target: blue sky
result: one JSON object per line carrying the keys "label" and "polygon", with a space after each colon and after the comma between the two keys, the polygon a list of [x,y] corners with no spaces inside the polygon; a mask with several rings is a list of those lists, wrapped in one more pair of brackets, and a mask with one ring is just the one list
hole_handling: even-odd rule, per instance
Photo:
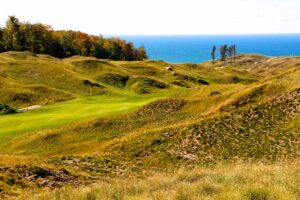
{"label": "blue sky", "polygon": [[125,34],[144,35],[155,34],[159,35],[166,34],[244,34],[267,33],[300,33],[300,0],[191,0],[83,0],[43,0],[6,0],[1,2],[0,21],[2,27],[8,15],[15,15],[22,21],[40,22],[52,25],[53,29],[68,29],[79,30],[94,34],[99,34],[110,35],[117,34],[121,35]]}

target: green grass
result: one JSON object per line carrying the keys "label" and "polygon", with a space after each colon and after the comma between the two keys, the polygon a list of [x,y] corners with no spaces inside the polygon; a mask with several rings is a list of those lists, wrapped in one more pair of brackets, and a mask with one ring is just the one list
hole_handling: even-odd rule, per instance
{"label": "green grass", "polygon": [[170,95],[170,91],[164,91],[164,92],[147,95],[138,95],[132,92],[122,93],[117,94],[93,96],[78,98],[58,103],[22,113],[12,115],[0,116],[0,144],[6,143],[10,139],[21,135],[28,132],[39,131],[53,128],[85,119],[89,119],[97,117],[123,113],[131,111],[150,102]]}

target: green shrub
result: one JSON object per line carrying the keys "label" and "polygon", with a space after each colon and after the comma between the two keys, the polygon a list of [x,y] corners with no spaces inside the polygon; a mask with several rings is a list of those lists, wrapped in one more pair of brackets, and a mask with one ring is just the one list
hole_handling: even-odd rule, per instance
{"label": "green shrub", "polygon": [[0,115],[14,114],[17,113],[17,110],[13,108],[12,108],[9,106],[5,104],[0,103]]}

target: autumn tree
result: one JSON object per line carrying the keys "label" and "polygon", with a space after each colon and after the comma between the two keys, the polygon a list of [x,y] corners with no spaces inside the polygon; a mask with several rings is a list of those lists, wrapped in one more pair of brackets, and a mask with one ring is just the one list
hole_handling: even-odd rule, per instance
{"label": "autumn tree", "polygon": [[107,58],[115,60],[141,60],[147,58],[146,50],[142,47],[136,49],[133,43],[116,38],[105,38],[102,36],[94,36],[86,33],[75,31],[54,31],[51,26],[38,23],[32,24],[28,22],[22,23],[14,16],[10,16],[6,23],[6,27],[0,28],[0,51],[6,51],[10,50],[21,51],[26,50],[35,53],[42,53],[51,55],[56,57],[63,58],[75,55],[92,56],[99,58]]}
{"label": "autumn tree", "polygon": [[102,36],[96,37],[98,36],[90,36],[91,49],[90,50],[90,56],[96,57],[99,58],[107,58],[108,55],[106,49],[104,47],[104,40],[105,40]]}
{"label": "autumn tree", "polygon": [[145,46],[141,46],[137,49],[136,54],[136,60],[139,60],[148,59],[148,56],[144,47]]}
{"label": "autumn tree", "polygon": [[134,46],[132,42],[128,42],[130,43],[125,43],[123,47],[123,49],[125,60],[129,60],[130,61],[135,60],[135,53]]}
{"label": "autumn tree", "polygon": [[76,46],[79,54],[84,56],[88,56],[90,55],[91,45],[89,35],[85,33],[81,32],[77,32],[75,40],[76,42]]}

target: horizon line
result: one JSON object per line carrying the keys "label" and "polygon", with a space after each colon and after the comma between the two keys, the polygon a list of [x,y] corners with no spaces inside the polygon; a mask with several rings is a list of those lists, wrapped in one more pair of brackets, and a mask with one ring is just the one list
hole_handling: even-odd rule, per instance
{"label": "horizon line", "polygon": [[300,31],[299,33],[238,33],[226,34],[228,33],[222,34],[100,34],[106,37],[113,36],[244,36],[261,35],[300,35]]}

